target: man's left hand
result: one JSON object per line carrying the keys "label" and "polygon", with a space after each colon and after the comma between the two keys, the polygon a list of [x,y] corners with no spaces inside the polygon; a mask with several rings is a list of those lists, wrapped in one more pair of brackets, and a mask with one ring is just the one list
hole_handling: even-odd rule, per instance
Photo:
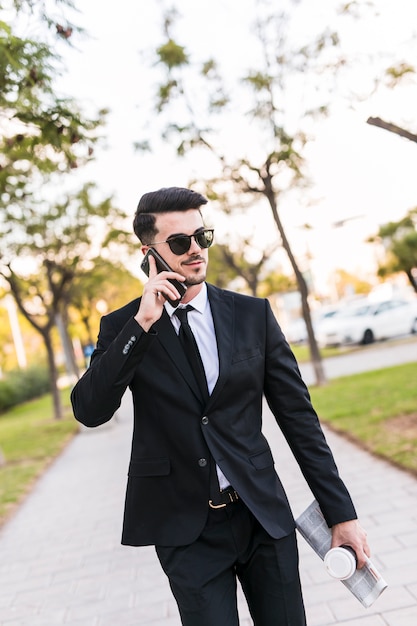
{"label": "man's left hand", "polygon": [[367,537],[366,533],[357,520],[352,520],[340,523],[332,527],[332,540],[331,547],[334,548],[343,545],[349,546],[355,551],[357,558],[358,569],[361,569],[365,564],[367,560],[367,557],[370,557],[370,550],[367,541]]}

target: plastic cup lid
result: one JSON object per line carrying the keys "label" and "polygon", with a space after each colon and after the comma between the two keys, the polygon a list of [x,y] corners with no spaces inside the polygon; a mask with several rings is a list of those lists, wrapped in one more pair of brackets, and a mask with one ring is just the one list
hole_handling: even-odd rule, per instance
{"label": "plastic cup lid", "polygon": [[346,579],[353,575],[356,569],[356,562],[354,556],[347,550],[343,548],[333,548],[325,555],[324,564],[327,571],[331,576],[340,580]]}

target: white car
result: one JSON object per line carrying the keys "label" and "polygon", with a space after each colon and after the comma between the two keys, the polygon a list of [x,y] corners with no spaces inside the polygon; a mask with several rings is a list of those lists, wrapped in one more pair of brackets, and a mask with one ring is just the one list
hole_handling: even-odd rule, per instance
{"label": "white car", "polygon": [[[308,338],[307,330],[305,322],[303,318],[296,318],[290,322],[285,331],[287,341],[291,344],[299,344],[307,342]],[[327,320],[337,313],[339,309],[335,307],[328,307],[312,312],[311,315],[314,331],[316,334],[316,328],[323,320]]]}
{"label": "white car", "polygon": [[362,303],[358,305],[351,305],[342,310],[331,318],[322,322],[317,329],[316,336],[319,346],[323,347],[350,344],[368,344],[374,341],[417,332],[417,298],[413,300],[392,299],[374,303]]}

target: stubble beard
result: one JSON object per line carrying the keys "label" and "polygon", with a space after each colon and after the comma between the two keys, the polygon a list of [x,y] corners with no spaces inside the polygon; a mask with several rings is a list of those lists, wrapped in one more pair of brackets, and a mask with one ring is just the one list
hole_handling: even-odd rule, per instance
{"label": "stubble beard", "polygon": [[[206,263],[205,261],[203,268],[198,270],[197,271],[196,273],[192,273],[192,269],[190,274],[186,276],[184,283],[187,287],[198,285],[202,283],[206,280]],[[205,260],[203,259],[199,259],[203,261]]]}
{"label": "stubble beard", "polygon": [[206,273],[205,271],[203,272],[193,276],[188,276],[184,282],[184,284],[188,287],[196,285],[198,285],[204,282],[206,278]]}

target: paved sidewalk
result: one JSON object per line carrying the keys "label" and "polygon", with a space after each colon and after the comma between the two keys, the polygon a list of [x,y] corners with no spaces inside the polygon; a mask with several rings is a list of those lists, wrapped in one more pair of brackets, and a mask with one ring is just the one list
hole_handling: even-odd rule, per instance
{"label": "paved sidewalk", "polygon": [[[120,546],[121,523],[132,422],[130,404],[126,399],[117,417],[110,424],[91,431],[83,429],[37,484],[32,493],[0,533],[0,625],[8,626],[180,626],[177,610],[164,575],[161,571],[152,547],[134,548]],[[352,626],[417,626],[417,482],[414,478],[367,454],[333,433],[325,431],[341,472],[354,498],[362,523],[366,527],[374,554],[373,559],[389,584],[388,588],[370,609],[365,609],[340,582],[329,578],[321,561],[299,536],[302,578],[309,626],[331,626],[337,624]],[[265,432],[272,444],[278,470],[285,484],[296,516],[310,503],[312,497],[288,449],[270,415],[266,411]],[[241,626],[252,625],[244,600],[240,594]]]}

